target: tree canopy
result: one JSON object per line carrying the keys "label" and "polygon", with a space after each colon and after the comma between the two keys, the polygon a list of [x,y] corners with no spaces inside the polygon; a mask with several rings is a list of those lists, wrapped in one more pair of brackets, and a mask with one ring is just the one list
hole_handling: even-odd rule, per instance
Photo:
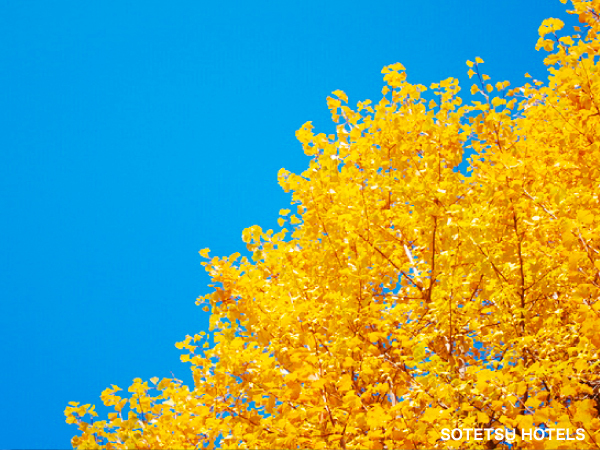
{"label": "tree canopy", "polygon": [[[502,440],[443,440],[442,430],[486,428],[583,430],[584,440],[528,440],[518,432],[511,448],[600,448],[600,163],[600,75],[598,70],[600,1],[574,1],[571,13],[579,16],[581,27],[566,35],[559,19],[545,19],[536,48],[545,50],[548,79],[512,89],[508,81],[494,82],[482,72],[482,59],[466,63],[480,101],[463,104],[457,79],[450,78],[428,86],[408,83],[401,63],[385,67],[383,97],[376,105],[366,100],[351,109],[342,90],[326,100],[338,129],[335,135],[315,134],[309,121],[295,133],[312,162],[300,176],[281,169],[278,180],[285,191],[292,191],[292,206],[280,211],[280,231],[263,231],[258,225],[244,230],[243,239],[253,256],[209,257],[208,249],[200,251],[214,291],[197,301],[211,308],[211,333],[189,336],[177,345],[186,351],[181,360],[191,363],[194,384],[190,387],[175,379],[135,379],[124,399],[115,385],[101,393],[103,403],[114,408],[106,420],[96,420],[94,406],[70,403],[65,412],[68,423],[78,424],[81,433],[71,441],[78,448],[428,448],[504,446]],[[457,169],[467,151],[471,154],[467,177]]]}

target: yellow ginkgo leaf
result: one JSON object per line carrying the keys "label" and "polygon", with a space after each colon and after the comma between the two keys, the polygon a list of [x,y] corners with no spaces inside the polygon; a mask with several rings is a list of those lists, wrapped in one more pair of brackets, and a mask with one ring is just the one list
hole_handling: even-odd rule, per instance
{"label": "yellow ginkgo leaf", "polygon": [[346,94],[341,90],[336,90],[332,92],[332,93],[338,97],[338,98],[346,103],[348,102],[348,99]]}

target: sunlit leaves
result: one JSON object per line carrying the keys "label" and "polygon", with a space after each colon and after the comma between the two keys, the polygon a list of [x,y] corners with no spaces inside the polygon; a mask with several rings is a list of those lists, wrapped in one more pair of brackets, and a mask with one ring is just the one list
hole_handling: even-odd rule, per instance
{"label": "sunlit leaves", "polygon": [[538,30],[539,36],[543,38],[546,34],[560,30],[564,27],[564,23],[562,20],[554,18],[548,18],[543,21]]}
{"label": "sunlit leaves", "polygon": [[[278,211],[279,232],[255,226],[243,230],[242,239],[252,256],[209,257],[209,249],[200,250],[214,290],[196,301],[211,312],[211,336],[200,333],[176,344],[193,373],[194,385],[189,388],[176,379],[135,379],[124,399],[115,385],[102,392],[101,401],[113,409],[106,421],[92,421],[93,407],[71,402],[65,411],[68,423],[78,424],[80,433],[72,442],[79,448],[209,448],[219,443],[224,448],[444,448],[440,428],[513,427],[583,428],[588,438],[577,443],[580,448],[597,448],[600,442],[599,398],[600,298],[600,148],[600,80],[597,63],[599,22],[595,2],[574,1],[573,8],[583,25],[579,35],[557,36],[565,26],[558,18],[543,21],[537,48],[548,50],[549,82],[533,80],[516,89],[481,72],[482,58],[466,61],[475,101],[462,103],[458,81],[452,77],[426,87],[408,83],[401,63],[384,67],[383,97],[377,104],[364,100],[351,109],[344,91],[334,91],[326,103],[337,126],[336,135],[315,134],[309,121],[295,133],[312,162],[302,175],[280,170],[278,182],[292,197],[292,206]],[[513,448],[557,448],[557,441],[529,442],[518,439]],[[467,149],[471,153],[469,177],[457,171]],[[464,441],[461,446],[481,447],[480,443]]]}

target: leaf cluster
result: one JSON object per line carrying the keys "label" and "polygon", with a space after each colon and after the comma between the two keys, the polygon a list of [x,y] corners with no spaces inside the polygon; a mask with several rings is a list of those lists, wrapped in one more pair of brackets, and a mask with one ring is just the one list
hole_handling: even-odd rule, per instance
{"label": "leaf cluster", "polygon": [[[543,21],[537,48],[547,51],[548,80],[510,89],[507,81],[494,83],[481,70],[483,60],[468,61],[468,72],[477,82],[470,91],[481,99],[463,105],[457,80],[450,78],[427,87],[406,82],[406,69],[399,63],[384,68],[383,98],[376,104],[364,100],[351,109],[346,94],[339,90],[326,100],[337,128],[336,135],[315,134],[309,121],[295,133],[312,162],[301,175],[280,170],[279,183],[293,195],[291,209],[280,210],[279,232],[252,227],[242,233],[252,257],[209,258],[208,249],[201,251],[215,291],[197,301],[211,308],[212,345],[200,334],[178,344],[194,375],[192,388],[173,379],[151,380],[152,388],[137,378],[123,400],[116,385],[103,392],[101,399],[115,410],[105,421],[93,421],[94,408],[73,403],[66,409],[67,422],[79,424],[81,434],[71,441],[76,448],[358,448],[476,448],[481,442],[443,442],[442,428],[582,428],[587,439],[576,443],[582,448],[600,448],[599,393],[600,301],[600,76],[598,68],[600,1],[574,1],[572,11],[582,24],[573,34],[559,37],[564,24],[556,18]],[[553,440],[529,441],[518,437],[512,448],[560,448],[573,443]],[[467,151],[471,153],[468,177],[457,170]],[[427,101],[422,94],[430,88],[436,99]],[[490,440],[488,448],[505,444]]]}

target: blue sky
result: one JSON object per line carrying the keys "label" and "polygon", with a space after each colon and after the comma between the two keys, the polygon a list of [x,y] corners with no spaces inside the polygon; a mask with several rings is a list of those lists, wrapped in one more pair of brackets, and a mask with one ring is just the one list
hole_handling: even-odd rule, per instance
{"label": "blue sky", "polygon": [[4,1],[0,7],[0,223],[1,369],[0,448],[67,448],[77,427],[66,425],[63,411],[68,401],[100,404],[99,393],[112,383],[126,388],[135,377],[172,376],[191,382],[188,367],[180,362],[174,343],[207,328],[208,318],[194,300],[210,291],[198,251],[210,246],[212,256],[244,251],[241,230],[256,223],[265,229],[275,227],[279,209],[289,205],[289,198],[276,183],[279,168],[300,172],[309,164],[293,134],[305,121],[313,121],[316,132],[334,132],[325,99],[335,88],[345,90],[352,104],[368,98],[376,102],[381,98],[382,67],[399,61],[407,67],[408,81],[428,85],[451,76],[460,78],[464,96],[469,99],[465,60],[480,56],[485,60],[484,71],[495,81],[511,80],[513,86],[523,84],[525,72],[546,80],[543,55],[534,50],[539,23],[550,16],[566,19],[565,6],[556,1],[488,0],[441,1],[287,1],[283,2],[129,1]]}

